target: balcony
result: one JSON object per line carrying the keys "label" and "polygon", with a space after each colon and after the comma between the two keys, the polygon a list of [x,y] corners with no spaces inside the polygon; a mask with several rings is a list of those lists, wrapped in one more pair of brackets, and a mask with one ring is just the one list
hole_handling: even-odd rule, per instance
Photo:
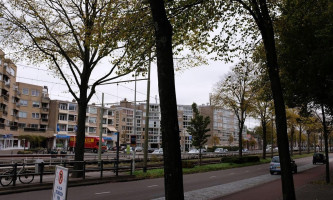
{"label": "balcony", "polygon": [[18,130],[18,126],[10,126],[10,130],[13,131],[17,131]]}
{"label": "balcony", "polygon": [[5,124],[1,123],[0,125],[0,129],[5,129]]}
{"label": "balcony", "polygon": [[2,98],[3,102],[7,102],[8,104],[9,99],[9,95],[1,95],[1,100]]}
{"label": "balcony", "polygon": [[40,102],[45,103],[49,103],[50,102],[50,98],[48,97],[42,97],[42,101]]}
{"label": "balcony", "polygon": [[10,82],[5,82],[5,86],[8,88],[10,88]]}
{"label": "balcony", "polygon": [[46,113],[44,112],[48,113],[49,112],[49,108],[43,107],[41,108],[41,112],[43,112]]}
{"label": "balcony", "polygon": [[44,123],[48,123],[48,118],[41,118],[41,122]]}
{"label": "balcony", "polygon": [[15,90],[14,91],[14,97],[15,97],[19,98],[21,93],[19,92],[21,91]]}

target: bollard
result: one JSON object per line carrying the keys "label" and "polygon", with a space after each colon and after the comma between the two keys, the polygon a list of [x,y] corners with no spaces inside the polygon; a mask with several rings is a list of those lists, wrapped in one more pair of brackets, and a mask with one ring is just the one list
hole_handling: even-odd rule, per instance
{"label": "bollard", "polygon": [[103,176],[103,160],[101,160],[100,163],[100,177],[102,180]]}
{"label": "bollard", "polygon": [[13,186],[16,186],[17,174],[17,163],[15,163],[14,165],[13,174],[13,178],[12,176],[13,182]]}
{"label": "bollard", "polygon": [[40,175],[40,183],[44,182],[43,181],[44,166],[44,162],[40,162],[42,163],[39,163]]}

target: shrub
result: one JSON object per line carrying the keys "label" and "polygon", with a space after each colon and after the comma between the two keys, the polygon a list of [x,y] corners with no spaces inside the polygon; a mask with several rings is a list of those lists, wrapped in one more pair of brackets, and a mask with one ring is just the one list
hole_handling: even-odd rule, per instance
{"label": "shrub", "polygon": [[183,160],[182,163],[182,168],[194,168],[195,166],[195,162],[187,160]]}
{"label": "shrub", "polygon": [[30,151],[18,151],[17,154],[32,154],[34,152]]}
{"label": "shrub", "polygon": [[150,161],[155,162],[159,162],[161,159],[157,156],[156,155],[152,155]]}
{"label": "shrub", "polygon": [[259,162],[260,160],[261,159],[257,156],[247,156],[245,157],[222,157],[221,160],[222,163],[234,163],[239,164],[253,162]]}

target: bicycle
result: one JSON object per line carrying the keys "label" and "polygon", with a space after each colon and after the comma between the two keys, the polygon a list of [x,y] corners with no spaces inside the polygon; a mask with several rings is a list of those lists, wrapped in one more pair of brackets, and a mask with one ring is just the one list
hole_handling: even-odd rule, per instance
{"label": "bicycle", "polygon": [[[21,168],[17,171],[17,175],[19,180],[22,184],[27,184],[31,183],[34,179],[34,174],[31,174],[31,172],[25,168],[25,165],[27,164],[23,164]],[[14,168],[9,170],[8,170],[3,173],[0,178],[0,183],[2,186],[6,186],[10,185],[13,181],[14,173]]]}

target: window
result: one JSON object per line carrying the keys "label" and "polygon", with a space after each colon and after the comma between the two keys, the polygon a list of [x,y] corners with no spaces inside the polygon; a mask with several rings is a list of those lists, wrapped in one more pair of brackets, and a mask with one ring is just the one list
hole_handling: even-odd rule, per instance
{"label": "window", "polygon": [[26,100],[22,100],[22,98],[19,102],[21,106],[27,106],[28,105],[28,101]]}
{"label": "window", "polygon": [[60,120],[67,121],[67,114],[59,114],[59,118],[58,119]]}
{"label": "window", "polygon": [[27,88],[23,88],[22,90],[22,94],[27,95],[29,95],[29,89]]}
{"label": "window", "polygon": [[33,128],[38,129],[38,124],[30,124],[30,128]]}
{"label": "window", "polygon": [[23,112],[21,110],[19,113],[19,117],[22,118],[27,118],[27,112]]}
{"label": "window", "polygon": [[21,128],[25,128],[26,126],[26,124],[24,123],[18,123],[18,127]]}
{"label": "window", "polygon": [[74,129],[75,125],[68,125],[68,130],[67,128],[68,132],[74,132]]}
{"label": "window", "polygon": [[89,117],[89,123],[92,123],[96,124],[96,122],[97,118],[95,117]]}
{"label": "window", "polygon": [[0,72],[0,81],[2,81],[2,76],[3,76]]}
{"label": "window", "polygon": [[96,127],[89,127],[89,133],[96,133]]}
{"label": "window", "polygon": [[72,111],[76,111],[76,106],[78,105],[74,104],[69,104],[68,106],[68,110]]}
{"label": "window", "polygon": [[89,111],[88,113],[95,114],[97,114],[97,108],[93,107],[88,107]]}
{"label": "window", "polygon": [[65,124],[58,124],[59,130],[60,131],[66,131],[67,129],[67,125]]}
{"label": "window", "polygon": [[38,108],[40,107],[40,102],[34,101],[33,100],[32,105],[33,107]]}
{"label": "window", "polygon": [[39,119],[39,113],[32,113],[32,118],[37,119]]}
{"label": "window", "polygon": [[37,90],[31,90],[31,95],[34,96],[39,96],[39,91]]}
{"label": "window", "polygon": [[65,103],[60,103],[59,105],[59,109],[62,110],[67,110],[67,104]]}
{"label": "window", "polygon": [[74,115],[68,115],[68,121],[76,121],[76,117],[78,116]]}

